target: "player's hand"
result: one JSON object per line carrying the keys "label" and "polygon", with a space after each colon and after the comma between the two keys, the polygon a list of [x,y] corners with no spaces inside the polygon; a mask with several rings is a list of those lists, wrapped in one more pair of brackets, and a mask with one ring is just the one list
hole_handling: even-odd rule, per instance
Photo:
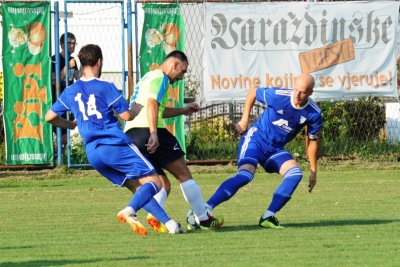
{"label": "player's hand", "polygon": [[77,124],[76,120],[72,121],[68,121],[68,129],[72,130],[76,128]]}
{"label": "player's hand", "polygon": [[76,61],[74,58],[71,58],[69,61],[69,68],[75,68],[77,66]]}
{"label": "player's hand", "polygon": [[138,115],[143,107],[142,105],[135,102],[134,103],[133,101],[132,106],[130,109],[132,116],[135,117]]}
{"label": "player's hand", "polygon": [[312,171],[310,173],[309,180],[308,189],[309,187],[308,192],[311,193],[316,184],[316,172]]}
{"label": "player's hand", "polygon": [[235,127],[237,131],[241,134],[247,129],[248,123],[248,122],[241,120],[236,124],[236,127]]}
{"label": "player's hand", "polygon": [[191,115],[195,112],[198,112],[200,109],[200,107],[198,103],[189,103],[189,104],[185,106],[184,111],[184,113],[182,114],[190,116]]}
{"label": "player's hand", "polygon": [[147,151],[150,153],[148,154],[153,154],[155,152],[159,145],[158,137],[156,132],[152,133],[151,132],[150,137],[148,143],[147,145],[146,143]]}

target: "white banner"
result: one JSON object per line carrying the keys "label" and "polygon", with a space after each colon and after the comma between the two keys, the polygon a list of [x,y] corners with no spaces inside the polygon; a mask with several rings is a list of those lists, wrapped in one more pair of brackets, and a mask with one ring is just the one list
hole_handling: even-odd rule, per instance
{"label": "white banner", "polygon": [[316,83],[313,98],[317,100],[345,99],[369,95],[397,97],[397,38],[399,2],[378,2],[292,3],[205,3],[205,32],[203,62],[205,66],[203,76],[203,96],[206,101],[244,100],[250,86],[258,83],[263,87],[276,87],[293,88],[295,75],[308,72],[314,76]]}

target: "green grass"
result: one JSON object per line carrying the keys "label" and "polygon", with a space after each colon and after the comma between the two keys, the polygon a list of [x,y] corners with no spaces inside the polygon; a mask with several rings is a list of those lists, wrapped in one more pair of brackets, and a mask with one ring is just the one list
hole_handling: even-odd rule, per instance
{"label": "green grass", "polygon": [[[380,166],[367,168],[341,167],[322,168],[319,173],[318,183],[313,193],[307,193],[307,171],[293,198],[277,216],[286,229],[279,231],[257,227],[259,217],[268,204],[274,189],[281,180],[279,176],[258,172],[253,182],[238,192],[236,196],[216,209],[215,213],[225,216],[225,227],[217,231],[188,233],[181,235],[156,234],[150,230],[148,237],[141,237],[134,234],[126,224],[119,223],[115,217],[116,213],[125,206],[130,197],[128,190],[114,187],[105,179],[93,171],[69,171],[55,170],[39,172],[0,172],[0,266],[188,266],[400,266],[400,167],[384,168]],[[234,167],[191,167],[195,172],[195,177],[202,189],[207,199],[222,181],[234,173]],[[188,207],[182,196],[178,184],[174,179],[172,191],[166,207],[170,215],[183,223]],[[140,218],[143,222],[145,213],[141,212]]]}

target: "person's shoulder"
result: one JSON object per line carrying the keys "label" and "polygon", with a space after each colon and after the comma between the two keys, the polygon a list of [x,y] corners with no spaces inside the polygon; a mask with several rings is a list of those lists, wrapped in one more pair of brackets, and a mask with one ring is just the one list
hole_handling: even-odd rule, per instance
{"label": "person's shoulder", "polygon": [[308,105],[311,110],[316,113],[321,114],[322,112],[322,111],[316,102],[310,97],[308,99]]}
{"label": "person's shoulder", "polygon": [[291,96],[291,95],[293,91],[293,89],[277,87],[271,87],[273,88],[269,88],[277,95],[286,96]]}
{"label": "person's shoulder", "polygon": [[160,78],[164,77],[165,74],[164,74],[162,70],[158,69],[156,69],[151,71],[150,71],[146,73],[144,77],[155,78]]}
{"label": "person's shoulder", "polygon": [[114,85],[113,83],[107,80],[106,80],[99,78],[93,78],[95,77],[87,79],[86,79],[82,77],[75,82],[75,83],[77,82],[81,82],[86,83],[84,82],[91,83],[101,85],[106,85],[104,86],[110,85],[108,86]]}

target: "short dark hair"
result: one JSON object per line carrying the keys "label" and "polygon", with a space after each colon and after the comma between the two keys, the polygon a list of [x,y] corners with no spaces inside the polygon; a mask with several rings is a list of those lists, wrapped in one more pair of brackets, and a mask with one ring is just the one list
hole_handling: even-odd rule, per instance
{"label": "short dark hair", "polygon": [[188,59],[184,52],[177,50],[175,50],[171,52],[166,56],[165,60],[167,60],[169,58],[175,58],[183,62],[184,62],[188,63]]}
{"label": "short dark hair", "polygon": [[[74,34],[70,32],[65,33],[67,34],[67,38],[70,38],[76,40],[76,38]],[[65,38],[65,34],[62,34],[59,40],[60,44],[65,44],[64,40]]]}
{"label": "short dark hair", "polygon": [[93,67],[97,62],[98,60],[103,58],[101,48],[97,45],[93,44],[89,44],[84,46],[79,50],[78,57],[82,66],[89,66]]}

